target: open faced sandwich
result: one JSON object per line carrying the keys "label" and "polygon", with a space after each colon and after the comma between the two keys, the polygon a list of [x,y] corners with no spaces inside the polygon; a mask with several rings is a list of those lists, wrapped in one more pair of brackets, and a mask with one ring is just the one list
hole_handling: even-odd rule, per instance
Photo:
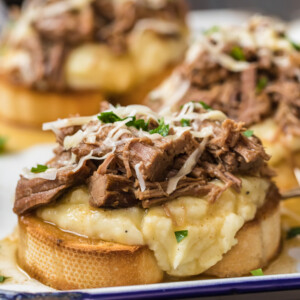
{"label": "open faced sandwich", "polygon": [[300,180],[300,85],[300,47],[288,38],[285,24],[271,18],[259,16],[254,16],[244,25],[232,27],[214,27],[208,30],[191,45],[184,61],[164,83],[157,89],[149,94],[148,103],[153,107],[159,108],[170,107],[176,110],[183,104],[196,99],[201,99],[212,108],[221,110],[231,118],[238,121],[243,121],[250,128],[249,135],[253,132],[260,137],[267,151],[272,157],[270,163],[278,169],[278,183],[281,188],[286,189],[298,185],[294,171]]}
{"label": "open faced sandwich", "polygon": [[20,265],[29,275],[45,284],[58,289],[70,289],[153,283],[162,281],[165,274],[177,277],[186,277],[204,273],[219,277],[239,276],[247,274],[252,270],[266,266],[279,252],[280,236],[279,193],[271,180],[272,172],[265,164],[269,158],[256,135],[246,136],[244,124],[228,119],[221,111],[207,110],[202,103],[186,103],[179,112],[158,114],[143,105],[109,107],[96,116],[64,119],[44,124],[44,129],[52,129],[56,134],[58,145],[54,152],[54,157],[44,165],[39,164],[31,169],[25,169],[17,185],[14,210],[19,220],[19,237],[18,260]]}
{"label": "open faced sandwich", "polygon": [[108,96],[129,94],[134,87],[136,95],[141,95],[159,83],[171,67],[181,59],[186,47],[187,28],[185,22],[186,8],[183,0],[167,1],[163,0],[51,0],[39,1],[27,1],[18,20],[9,26],[3,36],[0,48],[0,80],[1,104],[0,119],[20,124],[40,127],[42,123],[74,114],[87,115],[98,113],[100,100]]}

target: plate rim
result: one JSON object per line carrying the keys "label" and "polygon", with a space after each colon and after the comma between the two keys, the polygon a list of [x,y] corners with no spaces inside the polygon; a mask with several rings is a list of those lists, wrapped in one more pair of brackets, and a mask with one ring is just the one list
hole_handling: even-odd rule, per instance
{"label": "plate rim", "polygon": [[215,279],[195,280],[154,284],[129,286],[113,287],[79,290],[47,292],[40,292],[34,293],[0,289],[0,297],[12,298],[14,299],[18,297],[29,299],[39,297],[48,297],[57,299],[66,297],[76,299],[95,299],[99,297],[102,299],[138,299],[142,297],[146,299],[160,296],[160,299],[168,299],[176,296],[176,298],[180,297],[211,296],[222,296],[234,294],[242,294],[264,292],[272,292],[288,290],[295,290],[300,289],[300,273],[290,274],[268,275],[253,277],[252,276],[221,279]]}

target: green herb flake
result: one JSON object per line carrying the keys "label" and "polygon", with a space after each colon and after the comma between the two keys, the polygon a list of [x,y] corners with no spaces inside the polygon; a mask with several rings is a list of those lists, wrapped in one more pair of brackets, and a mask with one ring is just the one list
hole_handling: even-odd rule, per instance
{"label": "green herb flake", "polygon": [[116,115],[115,113],[111,112],[104,112],[97,116],[97,117],[101,122],[106,123],[112,123],[125,120],[127,119],[131,119],[125,124],[129,127],[134,127],[138,129],[143,129],[141,130],[147,131],[148,125],[143,119],[139,119],[137,120],[135,116],[133,116],[127,117],[123,119]]}
{"label": "green herb flake", "polygon": [[254,276],[263,276],[264,274],[261,268],[258,269],[250,271],[250,273]]}
{"label": "green herb flake", "polygon": [[300,44],[297,43],[293,41],[289,40],[290,43],[296,51],[300,51]]}
{"label": "green herb flake", "polygon": [[216,32],[219,32],[220,31],[220,27],[216,25],[214,26],[213,26],[210,28],[204,31],[204,35],[210,35]]}
{"label": "green herb flake", "polygon": [[246,61],[246,59],[242,48],[238,46],[234,46],[232,49],[230,54],[235,60],[240,61]]}
{"label": "green herb flake", "polygon": [[8,277],[6,277],[2,275],[0,275],[0,283],[2,283],[6,280],[10,278]]}
{"label": "green herb flake", "polygon": [[206,102],[200,101],[199,100],[199,105],[200,103],[202,107],[207,110],[212,110],[212,107],[205,103]]}
{"label": "green herb flake", "polygon": [[300,235],[300,227],[294,227],[290,229],[287,233],[286,238],[289,239],[296,237],[298,235]]}
{"label": "green herb flake", "polygon": [[42,165],[38,164],[37,167],[32,167],[31,170],[32,173],[40,173],[44,172],[49,168],[45,165]]}
{"label": "green herb flake", "polygon": [[181,122],[182,127],[186,127],[190,126],[190,120],[186,119],[181,119],[180,124]]}
{"label": "green herb flake", "polygon": [[164,118],[163,118],[159,120],[159,126],[156,128],[149,131],[150,134],[154,134],[157,133],[163,136],[164,137],[168,135],[169,131],[169,124],[166,125],[164,122]]}
{"label": "green herb flake", "polygon": [[145,131],[149,130],[148,129],[148,123],[145,122],[144,119],[138,119],[137,121],[135,116],[133,116],[131,121],[130,121],[125,124],[129,127],[131,126],[136,128],[137,129],[141,129]]}
{"label": "green herb flake", "polygon": [[258,81],[256,88],[256,92],[259,93],[266,87],[268,83],[268,79],[265,77],[261,77]]}
{"label": "green herb flake", "polygon": [[176,236],[177,243],[179,243],[188,236],[188,230],[184,230],[180,231],[173,232],[175,233],[175,238]]}
{"label": "green herb flake", "polygon": [[105,123],[113,123],[118,121],[122,121],[124,119],[122,119],[118,116],[112,112],[102,112],[101,114],[96,117],[102,122]]}
{"label": "green herb flake", "polygon": [[7,138],[5,137],[1,137],[0,135],[0,153],[4,151],[5,150],[5,146],[7,141]]}
{"label": "green herb flake", "polygon": [[246,130],[247,131],[243,132],[243,135],[249,138],[250,137],[253,135],[253,130]]}

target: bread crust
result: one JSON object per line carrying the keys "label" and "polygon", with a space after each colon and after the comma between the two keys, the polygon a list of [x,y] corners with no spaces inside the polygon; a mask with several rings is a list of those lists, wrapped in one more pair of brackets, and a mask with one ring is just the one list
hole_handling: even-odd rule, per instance
{"label": "bread crust", "polygon": [[[89,239],[62,231],[54,226],[46,223],[33,216],[19,216],[19,236],[18,259],[20,266],[32,277],[51,287],[62,290],[141,284],[162,282],[163,273],[158,266],[153,253],[147,246],[131,246],[97,240]],[[273,193],[269,193],[267,201],[263,207],[259,209],[254,220],[247,222],[237,234],[238,244],[225,254],[222,260],[205,272],[205,274],[220,277],[229,277],[247,275],[252,270],[266,266],[278,253],[280,249],[280,240],[281,234],[279,204],[277,190]]]}
{"label": "bread crust", "polygon": [[228,252],[223,256],[222,260],[205,272],[205,274],[218,277],[233,277],[245,275],[249,275],[251,270],[265,267],[276,257],[279,252],[281,243],[280,207],[277,197],[272,200],[272,193],[271,193],[268,200],[261,209],[259,209],[254,220],[247,222],[239,231],[236,236],[238,243]]}
{"label": "bread crust", "polygon": [[103,287],[154,283],[162,281],[163,273],[158,267],[152,251],[146,246],[131,246],[89,239],[74,235],[60,230],[54,226],[41,221],[35,217],[29,216],[19,217],[19,236],[18,259],[19,264],[30,276],[51,287],[62,290]]}
{"label": "bread crust", "polygon": [[40,92],[24,87],[14,85],[8,82],[4,78],[0,78],[0,91],[1,95],[0,100],[0,104],[1,108],[0,113],[0,118],[12,123],[30,127],[40,128],[43,123],[52,121],[61,118],[66,118],[76,114],[83,115],[91,115],[99,112],[101,102],[104,98],[100,92],[67,92],[63,93],[55,92]]}
{"label": "bread crust", "polygon": [[274,166],[273,167],[277,175],[274,179],[277,185],[281,191],[283,191],[295,188],[299,186],[294,170],[296,168],[300,169],[300,151],[292,153],[288,153],[285,159],[279,163]]}

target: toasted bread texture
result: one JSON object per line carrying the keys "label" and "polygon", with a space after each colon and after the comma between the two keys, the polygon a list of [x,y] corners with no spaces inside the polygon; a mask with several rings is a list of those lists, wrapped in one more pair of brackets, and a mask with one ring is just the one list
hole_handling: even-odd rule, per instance
{"label": "toasted bread texture", "polygon": [[25,126],[40,128],[42,123],[52,121],[61,118],[66,118],[77,114],[85,116],[86,115],[91,115],[99,112],[101,102],[104,98],[100,92],[67,92],[63,93],[55,92],[39,92],[23,87],[17,86],[7,82],[2,78],[0,78],[0,91],[1,95],[0,104],[1,108],[0,115],[1,119],[11,123],[18,124]]}
{"label": "toasted bread texture", "polygon": [[274,179],[275,179],[277,185],[280,190],[283,191],[295,188],[299,186],[300,182],[298,182],[296,175],[300,177],[300,151],[292,153],[288,153],[285,160],[283,160],[279,163],[274,166],[273,167],[277,175]]}
{"label": "toasted bread texture", "polygon": [[269,199],[261,209],[257,213],[255,219],[245,224],[237,234],[238,244],[234,246],[231,250],[224,255],[222,260],[205,272],[208,275],[220,277],[232,277],[245,275],[249,275],[251,270],[253,270],[267,266],[271,260],[275,258],[280,249],[281,236],[280,215],[280,209],[279,202],[272,199]]}
{"label": "toasted bread texture", "polygon": [[[62,290],[129,285],[154,283],[163,281],[163,273],[158,266],[152,251],[146,246],[130,246],[90,239],[62,231],[54,226],[46,223],[33,216],[19,216],[19,237],[18,260],[20,265],[29,275],[47,285]],[[205,274],[220,277],[227,277],[247,275],[252,270],[266,266],[279,252],[281,235],[279,205],[278,200],[271,197],[271,192],[265,205],[258,211],[255,219],[245,224],[237,235],[238,244],[225,254],[222,260],[208,270]]]}
{"label": "toasted bread texture", "polygon": [[4,78],[0,78],[0,91],[1,95],[0,102],[0,118],[2,123],[15,130],[19,127],[23,129],[28,127],[28,134],[30,135],[29,130],[37,129],[41,131],[42,124],[46,122],[50,122],[59,118],[67,118],[71,116],[78,115],[84,116],[93,115],[99,113],[101,102],[108,99],[113,103],[126,105],[133,104],[141,104],[146,94],[161,82],[165,78],[170,74],[174,66],[170,66],[162,71],[156,76],[147,81],[142,83],[133,90],[118,96],[106,95],[99,91],[83,91],[51,92],[41,92],[9,83]]}
{"label": "toasted bread texture", "polygon": [[154,283],[162,281],[163,273],[158,267],[152,251],[147,246],[130,246],[96,240],[92,240],[61,231],[53,226],[40,221],[34,217],[24,216],[19,218],[19,235],[20,233],[18,256],[18,261],[21,267],[32,277],[47,285],[60,290],[103,287]]}

